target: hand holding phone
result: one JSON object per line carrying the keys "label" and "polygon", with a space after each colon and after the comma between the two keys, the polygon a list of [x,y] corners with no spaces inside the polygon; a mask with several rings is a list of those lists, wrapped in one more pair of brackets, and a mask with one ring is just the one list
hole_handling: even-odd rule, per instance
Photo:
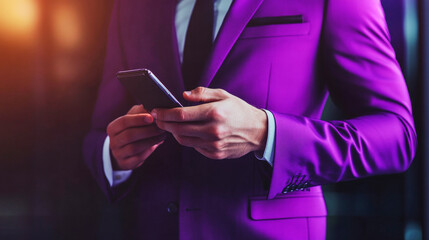
{"label": "hand holding phone", "polygon": [[112,121],[107,128],[107,133],[110,139],[110,143],[109,147],[111,151],[112,163],[113,170],[131,170],[136,168],[143,164],[146,159],[150,156],[157,147],[163,143],[166,136],[165,131],[158,128],[154,123],[154,119],[142,105],[134,105],[128,112],[128,113]]}

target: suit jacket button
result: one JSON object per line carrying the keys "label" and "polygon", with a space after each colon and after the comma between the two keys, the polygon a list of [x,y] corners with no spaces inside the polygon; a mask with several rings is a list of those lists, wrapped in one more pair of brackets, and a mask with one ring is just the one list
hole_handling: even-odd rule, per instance
{"label": "suit jacket button", "polygon": [[172,215],[176,215],[178,211],[178,205],[174,202],[170,202],[168,205],[167,209],[168,213]]}

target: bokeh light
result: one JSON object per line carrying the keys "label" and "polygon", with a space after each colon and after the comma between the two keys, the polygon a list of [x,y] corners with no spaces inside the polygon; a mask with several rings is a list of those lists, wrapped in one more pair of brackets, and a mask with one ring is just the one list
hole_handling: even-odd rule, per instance
{"label": "bokeh light", "polygon": [[29,36],[35,32],[38,18],[38,7],[35,0],[0,0],[0,35],[7,36],[11,38],[24,38]]}
{"label": "bokeh light", "polygon": [[62,4],[55,7],[53,13],[52,19],[53,29],[53,35],[55,42],[60,49],[65,50],[73,50],[79,47],[82,42],[82,28],[81,19],[76,8],[71,5],[66,4]]}

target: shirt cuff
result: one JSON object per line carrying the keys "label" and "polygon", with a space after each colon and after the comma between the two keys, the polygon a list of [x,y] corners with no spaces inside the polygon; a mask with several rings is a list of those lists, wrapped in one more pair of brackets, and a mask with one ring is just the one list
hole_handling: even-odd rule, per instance
{"label": "shirt cuff", "polygon": [[275,131],[276,129],[275,122],[273,114],[270,111],[263,109],[266,114],[268,119],[268,131],[266,144],[265,149],[262,156],[258,152],[254,152],[255,156],[258,160],[264,160],[268,162],[271,166],[273,166],[274,158],[274,149]]}
{"label": "shirt cuff", "polygon": [[132,173],[132,170],[113,170],[111,161],[110,150],[110,140],[109,136],[107,136],[104,142],[103,149],[103,166],[105,175],[109,183],[110,187],[113,187],[118,185],[128,180]]}

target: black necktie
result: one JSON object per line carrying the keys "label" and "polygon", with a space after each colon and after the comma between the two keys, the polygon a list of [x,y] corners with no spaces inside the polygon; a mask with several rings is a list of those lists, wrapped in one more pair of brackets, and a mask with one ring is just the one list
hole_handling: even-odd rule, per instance
{"label": "black necktie", "polygon": [[192,13],[187,31],[184,50],[182,68],[182,72],[185,83],[186,89],[190,90],[198,86],[198,84],[212,48],[213,36],[213,23],[214,19],[213,6],[213,0],[197,0]]}

